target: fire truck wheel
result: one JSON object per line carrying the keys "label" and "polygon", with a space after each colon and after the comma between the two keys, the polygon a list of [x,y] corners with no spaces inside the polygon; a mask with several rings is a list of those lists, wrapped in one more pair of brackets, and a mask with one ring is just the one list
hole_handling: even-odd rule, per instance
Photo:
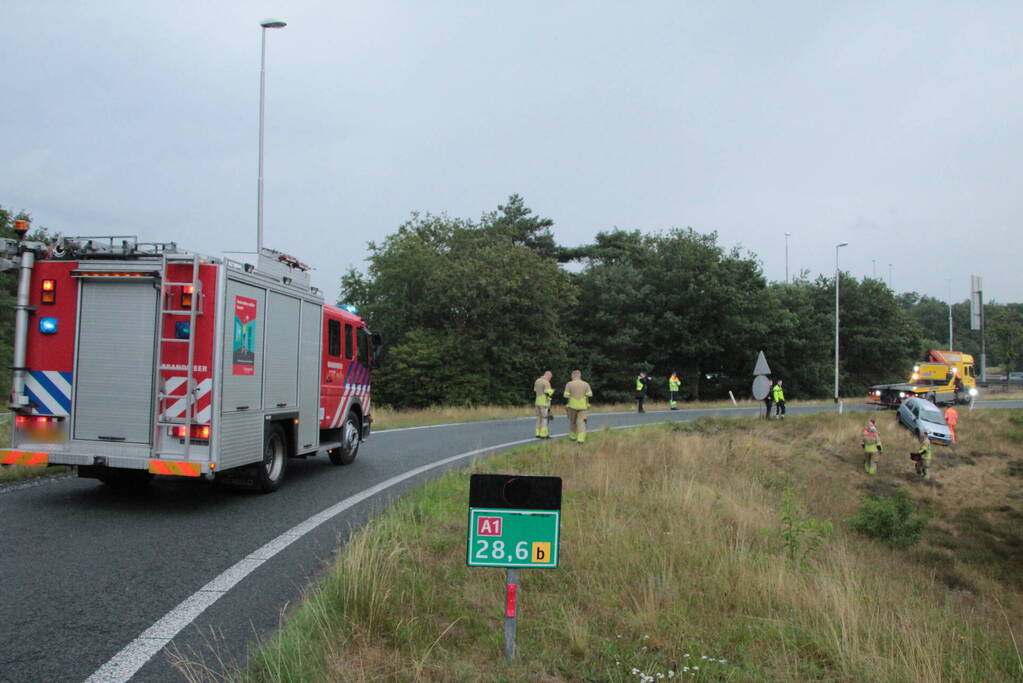
{"label": "fire truck wheel", "polygon": [[354,461],[357,455],[360,444],[359,433],[360,435],[359,425],[355,415],[349,413],[346,418],[341,430],[341,446],[330,451],[329,456],[333,465],[349,465]]}
{"label": "fire truck wheel", "polygon": [[265,440],[263,461],[255,467],[257,489],[265,494],[274,491],[282,484],[287,462],[287,448],[286,441],[283,431],[279,425],[273,424],[268,429]]}

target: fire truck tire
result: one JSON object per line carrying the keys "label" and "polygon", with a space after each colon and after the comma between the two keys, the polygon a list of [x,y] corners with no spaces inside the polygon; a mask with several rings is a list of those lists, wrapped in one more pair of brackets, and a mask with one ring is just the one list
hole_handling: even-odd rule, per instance
{"label": "fire truck tire", "polygon": [[329,456],[332,464],[337,465],[350,465],[356,458],[360,444],[360,432],[358,420],[354,414],[348,413],[341,430],[341,446],[329,452]]}
{"label": "fire truck tire", "polygon": [[288,459],[286,438],[282,429],[279,424],[271,424],[266,432],[263,461],[255,466],[256,488],[263,493],[269,493],[278,489],[283,481]]}

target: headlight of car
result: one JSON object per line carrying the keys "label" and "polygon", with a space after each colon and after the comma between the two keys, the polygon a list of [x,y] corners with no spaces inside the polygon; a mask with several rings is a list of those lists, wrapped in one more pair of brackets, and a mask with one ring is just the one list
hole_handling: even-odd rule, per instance
{"label": "headlight of car", "polygon": [[906,397],[906,393],[904,392],[900,392],[899,394],[899,398],[904,398]]}
{"label": "headlight of car", "polygon": [[976,388],[971,388],[969,391],[969,395],[974,397],[978,395],[978,392]]}

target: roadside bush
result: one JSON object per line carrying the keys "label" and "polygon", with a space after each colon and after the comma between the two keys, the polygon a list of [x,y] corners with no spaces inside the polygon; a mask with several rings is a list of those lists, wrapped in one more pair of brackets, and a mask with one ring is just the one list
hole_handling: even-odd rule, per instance
{"label": "roadside bush", "polygon": [[808,555],[818,548],[821,544],[833,532],[833,526],[831,522],[818,520],[809,517],[791,489],[786,489],[782,495],[780,512],[781,520],[781,526],[779,534],[782,539],[786,549],[786,554],[790,560],[806,565]]}
{"label": "roadside bush", "polygon": [[854,516],[850,521],[852,528],[861,533],[878,539],[893,547],[903,548],[915,544],[920,538],[927,523],[926,516],[917,513],[917,505],[903,489],[899,488],[890,496],[866,496],[862,498],[860,506]]}

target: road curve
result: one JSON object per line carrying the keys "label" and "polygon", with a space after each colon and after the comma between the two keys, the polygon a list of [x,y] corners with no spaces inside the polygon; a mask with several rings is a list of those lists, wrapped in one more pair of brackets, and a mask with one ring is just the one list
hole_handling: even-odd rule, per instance
{"label": "road curve", "polygon": [[[60,477],[37,485],[0,488],[0,681],[182,681],[170,662],[172,651],[219,669],[221,661],[242,662],[250,645],[274,633],[284,608],[299,599],[302,591],[330,559],[352,529],[412,487],[470,461],[532,439],[531,418],[381,431],[364,444],[355,465],[333,468],[324,457],[290,461],[285,486],[268,496],[229,491],[192,482],[157,481],[147,490],[128,494],[112,491],[94,481]],[[591,414],[590,430],[713,416],[755,416],[756,408],[720,408],[668,412]],[[978,402],[977,407],[1023,408],[1023,401]],[[791,416],[833,409],[828,406],[791,406]],[[563,435],[566,425],[563,415],[553,423],[554,435]]]}

